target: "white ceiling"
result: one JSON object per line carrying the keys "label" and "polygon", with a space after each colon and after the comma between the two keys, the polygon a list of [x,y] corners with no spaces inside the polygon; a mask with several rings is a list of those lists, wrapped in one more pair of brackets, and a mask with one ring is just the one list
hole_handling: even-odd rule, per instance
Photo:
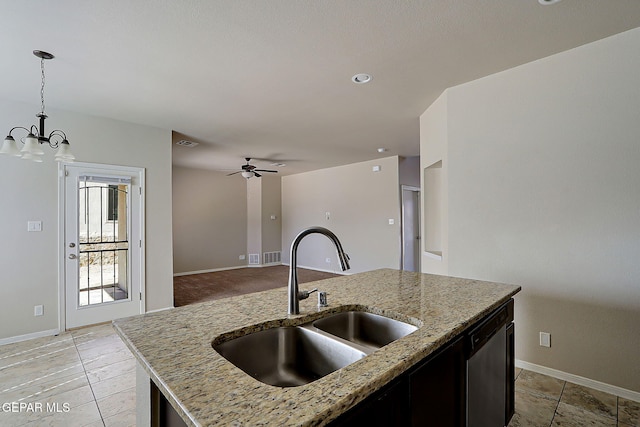
{"label": "white ceiling", "polygon": [[[35,48],[53,53],[57,58],[47,63],[46,106],[176,130],[178,138],[200,142],[196,148],[173,147],[174,165],[227,170],[241,165],[245,156],[263,159],[255,164],[270,168],[268,160],[288,163],[280,172],[286,174],[394,155],[419,155],[419,115],[440,95],[443,89],[640,26],[640,0],[564,0],[554,5],[543,6],[533,0],[92,0],[0,0],[3,23],[0,27],[0,97],[34,104],[34,115],[39,109],[40,63],[31,53]],[[363,72],[373,74],[373,81],[365,86],[351,83],[351,75]],[[83,143],[73,140],[73,129],[65,129],[74,145]],[[378,154],[377,147],[388,147],[387,153]],[[55,127],[54,115],[48,121]]]}

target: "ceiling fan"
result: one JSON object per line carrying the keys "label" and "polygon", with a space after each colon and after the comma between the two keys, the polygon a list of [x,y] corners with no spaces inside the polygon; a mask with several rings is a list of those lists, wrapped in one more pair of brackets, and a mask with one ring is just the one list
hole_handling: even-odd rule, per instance
{"label": "ceiling fan", "polygon": [[241,173],[243,177],[248,179],[254,176],[259,177],[263,175],[259,172],[276,173],[279,171],[273,170],[257,169],[256,166],[250,164],[251,158],[245,158],[247,163],[241,166],[241,170],[228,174],[227,176],[233,175],[239,173]]}

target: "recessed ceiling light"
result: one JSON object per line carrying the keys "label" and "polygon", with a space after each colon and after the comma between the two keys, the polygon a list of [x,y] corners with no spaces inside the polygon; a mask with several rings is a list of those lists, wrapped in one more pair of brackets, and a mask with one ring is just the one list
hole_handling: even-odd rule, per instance
{"label": "recessed ceiling light", "polygon": [[388,149],[384,148],[379,148],[376,150],[380,153],[382,153],[388,151]]}
{"label": "recessed ceiling light", "polygon": [[190,148],[194,147],[198,145],[198,143],[196,142],[185,140],[181,140],[177,142],[174,144],[185,147],[190,147]]}
{"label": "recessed ceiling light", "polygon": [[283,163],[272,163],[269,165],[276,167],[284,167],[287,165]]}
{"label": "recessed ceiling light", "polygon": [[542,5],[549,5],[557,3],[562,0],[538,0],[538,2]]}
{"label": "recessed ceiling light", "polygon": [[358,74],[357,74],[352,77],[352,81],[357,84],[364,84],[369,82],[372,80],[372,76],[368,74],[364,73],[360,73]]}

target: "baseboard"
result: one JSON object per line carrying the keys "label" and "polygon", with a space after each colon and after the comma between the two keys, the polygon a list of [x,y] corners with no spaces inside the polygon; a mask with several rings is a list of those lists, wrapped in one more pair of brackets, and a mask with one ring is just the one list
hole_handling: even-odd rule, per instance
{"label": "baseboard", "polygon": [[178,273],[174,273],[173,276],[174,277],[190,275],[208,273],[222,271],[237,269],[246,268],[249,266],[247,265],[243,265],[239,266],[227,267],[212,269],[202,270],[186,272]]}
{"label": "baseboard", "polygon": [[576,375],[539,365],[516,359],[515,364],[516,367],[542,374],[583,386],[608,393],[631,400],[638,402],[640,402],[640,392],[633,391]]}
{"label": "baseboard", "polygon": [[57,329],[50,329],[52,330],[47,330],[28,334],[11,337],[5,338],[0,339],[0,345],[15,343],[32,339],[56,335],[61,332]]}
{"label": "baseboard", "polygon": [[283,265],[282,263],[278,262],[277,263],[259,264],[252,264],[245,266],[251,268],[256,268],[269,267],[274,266]]}

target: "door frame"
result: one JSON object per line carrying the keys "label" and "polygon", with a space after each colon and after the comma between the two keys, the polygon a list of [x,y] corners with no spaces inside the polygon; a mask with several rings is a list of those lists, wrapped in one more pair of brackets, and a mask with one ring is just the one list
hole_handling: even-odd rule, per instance
{"label": "door frame", "polygon": [[[405,252],[404,248],[405,244],[405,219],[404,205],[405,199],[404,192],[405,190],[415,192],[420,196],[421,188],[419,187],[407,185],[401,185],[400,197],[401,199],[401,220],[400,235],[401,239],[400,265],[400,269],[404,271],[405,257]],[[421,211],[420,201],[417,202],[418,215],[417,222],[418,236],[422,237],[421,223],[420,219]],[[422,268],[422,262],[420,254],[421,252],[420,247],[420,243],[419,241],[418,255],[417,259],[413,261],[418,265],[418,272],[421,272]]]}
{"label": "door frame", "polygon": [[138,174],[140,181],[140,218],[136,218],[140,225],[139,275],[140,291],[139,314],[145,313],[146,289],[145,279],[146,275],[146,231],[145,222],[146,214],[145,210],[146,204],[145,197],[146,191],[145,182],[146,168],[82,162],[66,163],[60,162],[58,166],[58,287],[58,329],[60,333],[66,330],[66,249],[65,245],[66,203],[66,185],[65,180],[67,167],[83,167],[107,170],[115,174],[124,172]]}

